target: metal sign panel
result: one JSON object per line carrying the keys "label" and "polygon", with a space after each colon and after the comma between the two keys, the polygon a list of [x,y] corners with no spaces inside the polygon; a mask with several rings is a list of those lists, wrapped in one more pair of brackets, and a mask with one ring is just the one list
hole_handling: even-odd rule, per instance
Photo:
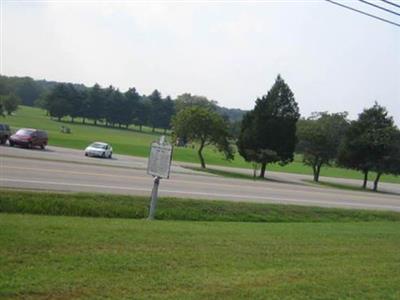
{"label": "metal sign panel", "polygon": [[162,178],[169,178],[171,162],[172,158],[172,145],[156,142],[151,143],[151,149],[149,159],[148,161],[147,174],[155,176]]}

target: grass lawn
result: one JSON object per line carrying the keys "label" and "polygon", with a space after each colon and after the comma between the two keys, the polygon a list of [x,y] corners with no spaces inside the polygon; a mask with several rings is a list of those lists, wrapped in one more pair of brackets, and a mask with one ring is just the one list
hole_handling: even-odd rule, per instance
{"label": "grass lawn", "polygon": [[[143,132],[139,132],[137,127],[132,126],[129,130],[96,126],[90,124],[84,125],[80,123],[59,122],[52,120],[46,116],[44,111],[38,108],[21,106],[14,116],[0,117],[0,122],[8,123],[14,130],[23,127],[30,127],[44,129],[48,131],[50,145],[79,149],[83,149],[90,143],[94,141],[104,141],[110,143],[116,153],[143,157],[147,157],[149,153],[149,148],[152,141],[157,140],[163,131],[152,133],[150,129],[145,127]],[[232,167],[251,168],[251,164],[247,163],[240,155],[236,153],[234,161],[230,162],[225,160],[221,154],[216,152],[213,148],[209,147],[204,150],[205,162],[210,165],[218,165]],[[305,166],[301,161],[301,156],[297,155],[294,162],[286,166],[281,166],[277,164],[269,165],[267,171],[274,171],[305,174],[312,175],[311,167]],[[362,174],[355,171],[332,167],[323,167],[321,171],[321,176],[362,179]],[[190,148],[175,147],[173,159],[177,161],[199,163],[196,149]],[[380,181],[387,182],[400,183],[400,177],[388,175],[383,175]],[[62,125],[70,127],[73,132],[70,134],[61,133],[60,129]],[[370,177],[371,179],[376,175],[371,172]]]}
{"label": "grass lawn", "polygon": [[148,197],[141,197],[80,193],[54,193],[0,189],[0,299],[251,299],[398,299],[400,295],[400,213],[379,211],[321,208],[300,206],[161,198],[157,211],[157,221],[146,221],[149,201]]}
{"label": "grass lawn", "polygon": [[[400,221],[400,212],[363,210],[331,208],[289,205],[250,203],[244,203],[221,201],[198,200],[177,198],[160,198],[157,208],[156,219],[160,220],[211,221],[252,222],[328,222],[383,221]],[[115,195],[95,193],[59,193],[0,189],[0,212],[15,213],[92,217],[125,218],[143,219],[148,216],[149,197]]]}
{"label": "grass lawn", "polygon": [[319,223],[271,223],[148,221],[141,220],[42,216],[11,214],[1,213],[0,218],[0,298],[7,299],[400,299],[400,222]]}

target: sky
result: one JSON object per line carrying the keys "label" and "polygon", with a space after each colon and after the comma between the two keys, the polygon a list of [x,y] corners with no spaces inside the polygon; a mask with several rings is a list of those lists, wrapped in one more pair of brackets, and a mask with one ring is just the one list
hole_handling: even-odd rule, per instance
{"label": "sky", "polygon": [[[133,86],[142,94],[149,94],[156,88],[165,96],[169,95],[173,97],[186,92],[218,101],[219,105],[231,108],[252,109],[257,98],[267,93],[279,73],[294,92],[302,115],[307,117],[314,111],[340,112],[347,111],[352,120],[365,108],[371,107],[375,101],[386,107],[395,120],[396,124],[400,126],[400,28],[342,8],[323,0],[307,1],[102,1],[15,1],[1,0],[1,58],[0,73],[9,76],[29,76],[33,78],[67,82],[82,83],[88,86],[98,83],[104,86],[112,85],[124,91]],[[400,23],[400,17],[374,8],[354,0],[340,2]],[[400,13],[400,9],[380,1],[373,2]]]}

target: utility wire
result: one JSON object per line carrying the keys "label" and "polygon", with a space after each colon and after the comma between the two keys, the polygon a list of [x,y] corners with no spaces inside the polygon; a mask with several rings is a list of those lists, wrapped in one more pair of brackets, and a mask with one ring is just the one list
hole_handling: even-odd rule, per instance
{"label": "utility wire", "polygon": [[370,5],[379,9],[383,10],[387,12],[392,13],[398,16],[400,16],[400,13],[398,13],[394,11],[387,9],[381,6],[377,5],[373,3],[367,2],[369,1],[360,0],[359,1],[368,5]]}
{"label": "utility wire", "polygon": [[400,5],[397,4],[386,0],[380,0],[386,3],[394,6],[400,8]]}
{"label": "utility wire", "polygon": [[400,24],[398,23],[393,22],[386,19],[382,18],[379,17],[365,12],[348,6],[331,0],[324,0],[331,3],[342,7],[347,9],[352,10],[365,15],[379,20],[393,25],[399,27],[400,27]]}

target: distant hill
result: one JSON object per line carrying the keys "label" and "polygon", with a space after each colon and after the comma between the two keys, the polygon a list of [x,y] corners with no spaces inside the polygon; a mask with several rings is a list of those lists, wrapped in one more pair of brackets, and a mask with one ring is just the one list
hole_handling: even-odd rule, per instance
{"label": "distant hill", "polygon": [[[43,79],[39,80],[36,80],[30,77],[21,77],[0,75],[0,95],[4,95],[12,93],[18,96],[21,100],[21,104],[29,106],[35,106],[35,101],[43,95],[50,92],[57,84],[67,82],[48,81]],[[229,108],[217,106],[217,112],[224,116],[228,117],[231,122],[239,122],[242,118],[246,111],[241,109],[233,108]],[[84,90],[90,88],[82,84],[76,84],[75,82],[74,87],[79,90]]]}
{"label": "distant hill", "polygon": [[228,116],[230,121],[233,122],[238,122],[242,120],[243,116],[247,111],[235,108],[229,108],[217,106],[217,112],[222,115],[224,116]]}
{"label": "distant hill", "polygon": [[[21,105],[33,106],[35,105],[35,101],[42,95],[49,92],[60,82],[43,80],[35,80],[30,77],[21,77],[0,75],[0,95],[5,95],[11,93],[17,95],[21,100]],[[73,84],[78,89],[86,89],[87,87],[82,84]]]}

